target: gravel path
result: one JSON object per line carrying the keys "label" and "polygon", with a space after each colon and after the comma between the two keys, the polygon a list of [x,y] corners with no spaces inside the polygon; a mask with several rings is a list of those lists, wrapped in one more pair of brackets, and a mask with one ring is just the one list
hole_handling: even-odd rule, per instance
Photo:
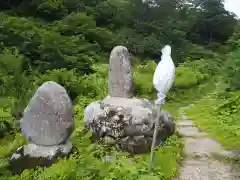
{"label": "gravel path", "polygon": [[185,158],[181,166],[179,177],[175,180],[240,180],[240,165],[232,165],[224,163],[216,159],[214,155],[219,155],[225,157],[234,157],[235,155],[233,152],[225,151],[223,147],[217,142],[208,136],[208,134],[200,131],[198,127],[194,123],[194,122],[188,119],[184,112],[185,107],[180,109],[180,120],[176,122],[177,126],[177,130],[184,140],[185,146],[184,153],[185,151]]}

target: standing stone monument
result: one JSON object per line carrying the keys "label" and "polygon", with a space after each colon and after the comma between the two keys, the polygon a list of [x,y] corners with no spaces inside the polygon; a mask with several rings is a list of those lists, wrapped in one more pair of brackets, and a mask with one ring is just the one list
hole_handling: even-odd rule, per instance
{"label": "standing stone monument", "polygon": [[49,166],[59,157],[67,156],[71,153],[72,149],[72,144],[68,140],[74,129],[74,125],[72,103],[66,91],[63,87],[56,83],[51,81],[48,81],[38,88],[34,95],[31,99],[27,107],[25,108],[23,116],[20,122],[21,130],[24,135],[29,142],[29,144],[23,146],[17,149],[17,150],[12,156],[10,160],[10,169],[15,172],[20,172],[25,169],[34,168],[38,166]]}
{"label": "standing stone monument", "polygon": [[133,91],[132,86],[133,88],[132,68],[130,60],[130,56],[128,51],[127,48],[120,46],[116,46],[112,51],[110,55],[109,70],[109,77],[108,84],[109,96],[113,97],[132,98],[133,98]]}
{"label": "standing stone monument", "polygon": [[[149,152],[151,148],[154,126],[156,120],[157,112],[150,101],[146,99],[138,99],[133,96],[133,81],[131,64],[129,52],[126,47],[120,46],[116,46],[112,51],[110,55],[109,73],[108,76],[109,80],[108,85],[109,90],[108,95],[105,99],[90,103],[86,108],[84,112],[84,118],[85,126],[93,133],[93,137],[97,140],[102,140],[108,144],[115,145],[117,149],[129,152],[135,154]],[[165,139],[174,133],[175,125],[172,118],[169,113],[163,111],[161,116],[158,120],[164,125],[159,131],[157,140],[158,144],[162,143]]]}

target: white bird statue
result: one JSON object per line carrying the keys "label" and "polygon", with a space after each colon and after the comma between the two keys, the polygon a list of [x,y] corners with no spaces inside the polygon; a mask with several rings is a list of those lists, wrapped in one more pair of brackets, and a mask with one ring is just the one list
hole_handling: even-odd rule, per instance
{"label": "white bird statue", "polygon": [[162,52],[161,60],[158,64],[155,70],[153,80],[153,84],[158,93],[157,94],[157,98],[155,102],[155,104],[157,111],[157,117],[154,130],[152,145],[151,150],[151,154],[149,166],[149,170],[151,170],[153,162],[154,154],[154,150],[156,143],[157,137],[157,133],[159,129],[159,120],[161,112],[161,106],[164,105],[165,101],[165,97],[166,97],[168,92],[171,88],[173,84],[175,77],[175,67],[173,61],[171,57],[171,48],[169,45],[165,45],[167,46],[164,46],[161,52]]}

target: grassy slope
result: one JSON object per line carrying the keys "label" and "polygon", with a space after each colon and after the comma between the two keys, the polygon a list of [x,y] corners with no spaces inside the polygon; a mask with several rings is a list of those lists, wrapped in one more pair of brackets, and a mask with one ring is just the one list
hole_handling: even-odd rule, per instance
{"label": "grassy slope", "polygon": [[[239,96],[240,92],[232,92],[230,96],[231,97],[221,98],[221,95],[223,92],[225,97],[227,95],[224,91],[224,85],[220,79],[217,84],[218,84],[212,91],[210,91],[208,95],[203,98],[199,101],[195,102],[194,106],[186,111],[186,112],[191,119],[194,120],[201,130],[205,131],[210,134],[210,135],[221,143],[222,143],[225,148],[230,150],[231,149],[236,149],[240,147],[240,127],[239,112],[238,102],[233,99],[238,96]],[[234,104],[230,103],[230,107],[227,106],[223,108],[219,109],[219,106],[229,102],[232,96],[233,100],[231,100]]]}
{"label": "grassy slope", "polygon": [[212,95],[207,98],[202,100],[197,103],[193,107],[186,111],[189,117],[193,120],[199,125],[200,129],[207,132],[213,137],[221,143],[223,144],[226,149],[235,149],[240,147],[240,122],[238,118],[238,117],[228,114],[221,116],[219,116],[214,113],[216,111],[216,107],[220,104],[224,102],[224,100],[220,99],[215,95]]}
{"label": "grassy slope", "polygon": [[180,90],[176,92],[170,92],[170,95],[174,93],[175,95],[176,93],[174,100],[170,100],[169,103],[168,101],[164,107],[164,109],[165,109],[171,113],[175,118],[175,119],[179,119],[177,110],[181,107],[187,106],[188,105],[192,103],[196,100],[198,100],[205,96],[206,94],[214,88],[214,85],[212,80],[209,80],[197,86],[186,89]]}

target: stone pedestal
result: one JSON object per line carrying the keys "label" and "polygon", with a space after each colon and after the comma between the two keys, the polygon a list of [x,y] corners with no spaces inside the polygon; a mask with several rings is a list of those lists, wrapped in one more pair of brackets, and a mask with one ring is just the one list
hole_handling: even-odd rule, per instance
{"label": "stone pedestal", "polygon": [[[94,136],[96,140],[103,140],[107,144],[111,145],[115,145],[117,149],[125,151],[136,154],[142,153],[146,153],[150,151],[156,119],[157,113],[150,102],[144,99],[131,98],[133,99],[107,97],[102,101],[93,102],[86,107],[84,114],[84,119],[86,127],[90,129]],[[158,132],[157,141],[158,145],[162,143],[166,138],[170,136],[174,133],[175,129],[175,124],[170,114],[164,111],[163,112],[158,120],[162,126]]]}
{"label": "stone pedestal", "polygon": [[47,167],[51,165],[59,158],[63,157],[67,157],[72,153],[73,149],[72,143],[68,142],[65,143],[60,145],[46,146],[41,146],[34,144],[29,144],[21,147],[17,149],[17,150],[12,156],[9,163],[10,164],[9,168],[12,172],[19,173],[26,169],[29,169],[37,167]]}

